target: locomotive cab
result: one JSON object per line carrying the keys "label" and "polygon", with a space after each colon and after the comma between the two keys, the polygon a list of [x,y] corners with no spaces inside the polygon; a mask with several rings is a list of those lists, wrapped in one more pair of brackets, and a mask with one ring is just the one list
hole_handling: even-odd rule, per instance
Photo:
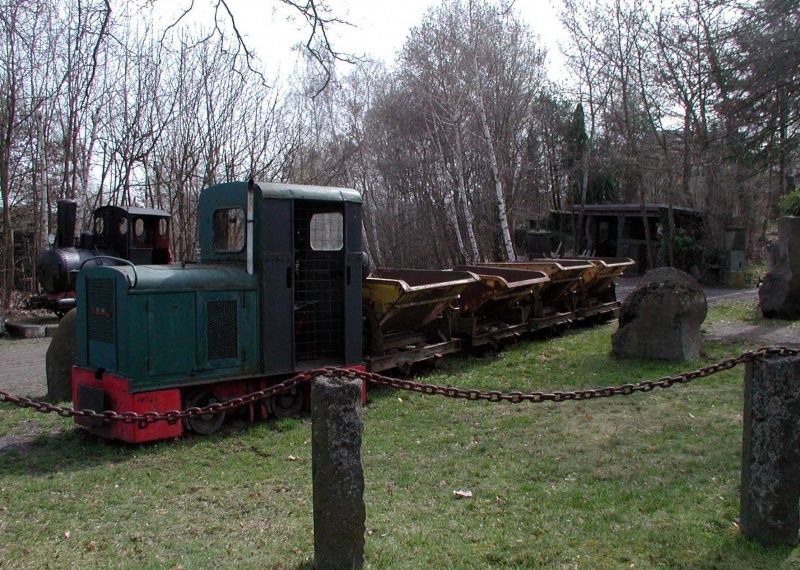
{"label": "locomotive cab", "polygon": [[[259,277],[261,354],[264,372],[269,375],[286,374],[320,366],[357,364],[361,362],[361,196],[352,189],[251,182],[221,184],[203,191],[198,209],[200,222],[199,237],[203,263],[244,263]],[[247,193],[252,193],[253,228],[247,229]],[[248,232],[254,239],[248,241]]]}
{"label": "locomotive cab", "polygon": [[93,218],[92,236],[93,244],[97,249],[116,252],[116,256],[128,260],[137,265],[156,264],[165,264],[171,262],[170,249],[170,215],[163,210],[134,207],[104,206],[96,209]]}

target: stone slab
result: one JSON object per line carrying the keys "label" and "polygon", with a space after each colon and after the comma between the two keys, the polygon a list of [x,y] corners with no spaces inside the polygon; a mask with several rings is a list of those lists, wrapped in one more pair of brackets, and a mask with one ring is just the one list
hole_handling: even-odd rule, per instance
{"label": "stone slab", "polygon": [[55,335],[52,340],[46,354],[46,377],[48,390],[47,399],[54,401],[63,401],[71,399],[71,370],[75,360],[76,340],[76,310],[72,309],[63,317]]}
{"label": "stone slab", "polygon": [[767,318],[800,319],[800,217],[783,217],[778,220],[778,241],[771,245],[769,252],[769,269],[759,290],[759,305],[763,315]]}
{"label": "stone slab", "polygon": [[623,302],[619,316],[619,327],[612,337],[612,353],[621,358],[637,358],[651,360],[661,360],[684,361],[698,356],[702,345],[701,325],[707,315],[707,301],[701,287],[693,279],[690,283],[681,278],[656,278],[643,282]]}
{"label": "stone slab", "polygon": [[38,338],[53,337],[58,329],[59,324],[57,320],[53,319],[47,319],[45,320],[35,320],[31,321],[21,320],[7,320],[5,323],[5,328],[11,336],[19,338]]}

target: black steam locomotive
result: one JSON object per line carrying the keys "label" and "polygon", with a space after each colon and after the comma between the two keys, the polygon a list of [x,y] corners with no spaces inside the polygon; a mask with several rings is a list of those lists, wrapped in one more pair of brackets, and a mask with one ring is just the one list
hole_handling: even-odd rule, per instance
{"label": "black steam locomotive", "polygon": [[96,209],[93,214],[91,231],[83,232],[77,240],[75,236],[77,204],[75,200],[64,199],[57,202],[57,232],[51,239],[51,248],[39,257],[37,265],[37,279],[44,293],[30,297],[27,303],[28,308],[50,310],[60,317],[75,306],[75,291],[76,275],[84,266],[95,265],[146,264],[151,265],[171,263],[170,242],[170,215],[162,210],[135,207],[103,206]]}

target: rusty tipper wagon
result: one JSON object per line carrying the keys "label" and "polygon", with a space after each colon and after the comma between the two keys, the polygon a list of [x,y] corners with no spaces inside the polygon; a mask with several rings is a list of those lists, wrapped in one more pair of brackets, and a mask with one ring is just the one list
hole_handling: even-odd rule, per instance
{"label": "rusty tipper wagon", "polygon": [[459,297],[466,287],[478,280],[477,276],[469,272],[455,271],[405,269],[379,269],[372,272],[364,281],[364,313],[366,319],[369,343],[366,363],[369,371],[381,371],[439,357],[462,350],[461,340],[452,336],[449,319],[443,314]]}

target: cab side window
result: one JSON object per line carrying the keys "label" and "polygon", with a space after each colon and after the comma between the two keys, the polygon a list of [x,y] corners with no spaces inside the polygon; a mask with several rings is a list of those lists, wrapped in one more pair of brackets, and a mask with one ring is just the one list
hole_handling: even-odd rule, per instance
{"label": "cab side window", "polygon": [[239,252],[243,250],[245,245],[245,214],[243,208],[229,208],[225,209],[216,210],[213,215],[213,246],[215,251],[220,252]]}

